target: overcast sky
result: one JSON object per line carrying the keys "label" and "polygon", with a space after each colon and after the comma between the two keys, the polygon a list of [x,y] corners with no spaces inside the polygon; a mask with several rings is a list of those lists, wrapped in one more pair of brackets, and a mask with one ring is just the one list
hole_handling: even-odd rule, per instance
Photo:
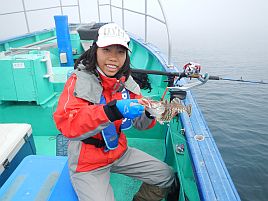
{"label": "overcast sky", "polygon": [[224,38],[229,36],[238,38],[243,37],[268,37],[268,0],[195,0],[168,0],[170,5],[166,8],[169,18],[170,19],[177,19],[170,21],[171,27],[181,31],[188,32],[189,35],[202,36],[206,35],[209,37],[219,37]]}
{"label": "overcast sky", "polygon": [[[173,40],[179,39],[182,42],[192,41],[198,43],[206,41],[221,41],[225,43],[236,40],[257,41],[262,41],[267,43],[268,31],[268,0],[162,0],[162,2],[171,31],[171,36]],[[12,15],[0,16],[0,20],[1,30],[6,30],[0,32],[0,40],[11,36],[23,34],[27,32],[27,28],[25,20],[25,14],[22,12]],[[60,8],[53,8],[42,11],[32,11],[27,13],[30,31],[36,31],[41,29],[53,27],[54,23],[52,16],[61,14]],[[82,22],[98,21],[96,4],[96,0],[79,0],[81,16]],[[126,23],[126,28],[140,35],[144,35],[143,26],[142,21],[143,17],[130,14],[125,17]],[[24,0],[26,9],[30,10],[45,7],[52,7],[59,6],[59,0]],[[0,0],[3,4],[1,2],[0,13],[7,13],[21,11],[23,10],[22,0]],[[64,7],[63,13],[69,15],[69,22],[79,22],[78,7]],[[145,9],[144,0],[125,0],[125,7],[133,7],[136,11],[141,11]],[[160,14],[160,7],[154,5],[155,0],[148,0],[148,12],[155,16]],[[157,32],[165,32],[165,29],[158,26],[154,26],[149,29],[148,35],[153,37],[157,35]],[[109,8],[103,8],[101,18],[105,21],[111,19],[105,15],[109,12]],[[72,5],[78,2],[75,0],[61,0],[63,5]],[[113,10],[114,15],[113,20],[117,20],[116,13],[120,16],[120,10]],[[113,0],[114,5],[121,5],[121,0]],[[100,2],[109,2],[106,0],[100,0]]]}

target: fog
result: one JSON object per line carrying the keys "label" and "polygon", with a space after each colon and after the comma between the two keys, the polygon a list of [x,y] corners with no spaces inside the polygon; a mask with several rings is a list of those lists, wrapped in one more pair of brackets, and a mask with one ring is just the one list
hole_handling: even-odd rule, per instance
{"label": "fog", "polygon": [[[166,19],[169,25],[172,42],[177,46],[174,51],[178,48],[197,45],[199,47],[211,45],[218,47],[223,45],[236,46],[240,46],[246,48],[249,43],[268,44],[268,19],[267,15],[268,7],[268,0],[235,0],[226,0],[222,1],[218,0],[161,0],[166,15]],[[93,0],[37,0],[8,0],[10,1],[1,0],[0,15],[0,23],[1,27],[0,40],[23,34],[30,32],[54,27],[54,20],[52,16],[61,14],[68,15],[69,23],[77,23],[81,22],[86,23],[94,21],[98,22],[98,16],[97,1]],[[153,22],[148,28],[148,38],[156,45],[165,48],[166,30],[164,26],[154,20],[148,19],[148,23]],[[145,38],[144,23],[144,17],[127,11],[125,13],[125,28],[130,31]],[[101,7],[101,21],[115,21],[122,25],[121,16],[121,10],[116,8],[112,9],[113,17],[110,18],[110,11],[109,7]],[[145,9],[145,0],[124,0],[124,7],[133,9],[138,12],[143,12]],[[156,16],[163,20],[160,7],[156,4],[157,0],[148,0],[147,9],[149,15]],[[112,0],[113,5],[121,6],[122,0]],[[100,3],[109,3],[109,1],[100,0]],[[36,10],[36,9],[48,8],[44,10]],[[63,5],[62,9],[58,6]],[[79,3],[80,9],[77,8]]]}
{"label": "fog", "polygon": [[200,1],[194,0],[179,0],[181,1],[170,0],[169,5],[166,9],[170,22],[172,33],[177,33],[186,40],[191,40],[203,42],[199,40],[201,38],[207,42],[210,41],[218,41],[229,42],[237,40],[267,40],[268,34],[268,18],[267,14],[268,8],[268,1],[264,0],[258,0],[254,1],[248,0],[226,0],[222,1],[216,0],[204,0]]}

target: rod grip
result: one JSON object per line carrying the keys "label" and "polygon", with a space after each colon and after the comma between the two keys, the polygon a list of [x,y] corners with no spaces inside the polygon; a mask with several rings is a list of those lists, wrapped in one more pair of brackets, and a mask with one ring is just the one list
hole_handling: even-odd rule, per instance
{"label": "rod grip", "polygon": [[209,80],[220,80],[220,77],[218,76],[209,76]]}

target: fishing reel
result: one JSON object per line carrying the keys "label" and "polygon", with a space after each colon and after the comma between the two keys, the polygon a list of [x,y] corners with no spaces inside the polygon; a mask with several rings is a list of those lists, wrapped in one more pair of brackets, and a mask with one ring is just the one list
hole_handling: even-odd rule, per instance
{"label": "fishing reel", "polygon": [[[201,65],[197,63],[191,62],[190,62],[183,66],[183,68],[184,70],[182,74],[179,78],[175,80],[174,85],[167,88],[172,92],[177,91],[186,91],[198,86],[205,84],[208,80],[209,78],[209,74],[207,73],[203,74],[205,75],[200,74],[201,69]],[[198,81],[188,83],[181,81],[181,77],[182,79],[183,77],[188,78],[191,80],[193,78],[197,78]]]}
{"label": "fishing reel", "polygon": [[184,75],[185,73],[186,77],[190,77],[191,80],[191,77],[199,76],[200,74],[201,69],[201,65],[197,63],[191,62],[190,62],[186,64],[186,66],[185,64],[183,68],[184,70]]}

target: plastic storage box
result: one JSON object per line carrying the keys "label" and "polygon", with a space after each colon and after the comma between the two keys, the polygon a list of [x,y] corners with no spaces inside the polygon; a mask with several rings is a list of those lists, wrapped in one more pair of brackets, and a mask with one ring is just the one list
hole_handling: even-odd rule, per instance
{"label": "plastic storage box", "polygon": [[28,54],[21,54],[2,57],[0,59],[1,72],[1,76],[0,95],[0,101],[35,101],[39,105],[46,103],[49,99],[55,96],[56,94],[53,87],[53,83],[49,81],[49,74],[47,74],[47,64],[44,58],[46,57],[45,52],[41,51],[43,52],[39,52]]}
{"label": "plastic storage box", "polygon": [[[55,189],[55,187],[58,182],[62,174],[64,181],[69,181],[69,183],[65,182],[64,186],[68,185],[70,187],[65,189],[61,188],[58,189],[61,195],[60,199],[54,199],[59,201],[64,200],[64,201],[69,200],[70,189],[74,192],[71,185],[68,172],[65,171],[63,175],[64,166],[67,170],[67,166],[65,167],[67,163],[67,157],[59,156],[47,156],[31,155],[24,158],[24,159],[0,189],[0,200],[25,201],[49,200],[52,193]],[[62,187],[61,185],[58,187]]]}
{"label": "plastic storage box", "polygon": [[25,157],[29,155],[36,154],[36,150],[35,145],[33,140],[32,131],[31,125],[27,124],[0,124],[0,140],[1,144],[0,149],[0,188],[3,184],[12,173],[19,164]]}
{"label": "plastic storage box", "polygon": [[71,183],[70,177],[69,175],[68,164],[66,161],[66,163],[57,182],[56,181],[55,187],[54,187],[48,200],[49,201],[57,201],[61,200],[66,201],[78,201],[78,198],[75,192]]}

